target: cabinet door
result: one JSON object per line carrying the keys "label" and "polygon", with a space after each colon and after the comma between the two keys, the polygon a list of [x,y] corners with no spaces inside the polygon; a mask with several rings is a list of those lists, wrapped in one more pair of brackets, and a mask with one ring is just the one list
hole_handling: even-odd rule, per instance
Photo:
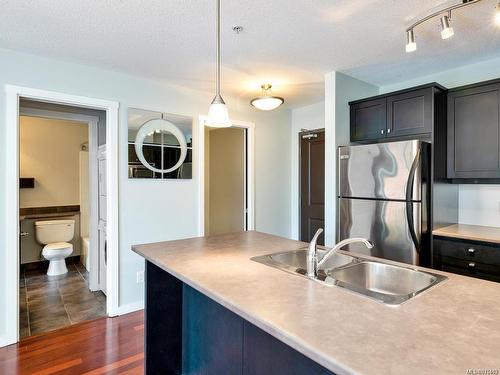
{"label": "cabinet door", "polygon": [[433,88],[431,87],[391,96],[387,97],[387,127],[386,131],[388,137],[396,137],[412,135],[420,135],[432,132],[433,112]]}
{"label": "cabinet door", "polygon": [[386,120],[386,98],[376,99],[350,105],[350,129],[351,141],[360,141],[377,139],[381,138],[385,138]]}
{"label": "cabinet door", "polygon": [[448,178],[470,178],[474,179],[489,178],[500,178],[500,120],[499,116],[500,104],[500,84],[491,84],[452,92],[448,93]]}

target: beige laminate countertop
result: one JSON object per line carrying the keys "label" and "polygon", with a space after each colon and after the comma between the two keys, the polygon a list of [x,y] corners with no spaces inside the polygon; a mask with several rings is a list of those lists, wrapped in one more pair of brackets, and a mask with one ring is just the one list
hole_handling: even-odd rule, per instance
{"label": "beige laminate countertop", "polygon": [[441,236],[461,239],[494,243],[500,244],[500,228],[496,227],[482,226],[477,225],[457,224],[453,224],[445,227],[433,230],[433,235],[437,236]]}
{"label": "beige laminate countertop", "polygon": [[302,248],[304,243],[256,232],[243,232],[234,234],[190,239],[134,246],[133,250],[179,279],[338,375],[351,374],[465,374],[468,369],[500,369],[500,284],[446,273],[448,279],[405,303],[396,307],[386,305],[338,287],[324,285],[250,260],[254,256]]}

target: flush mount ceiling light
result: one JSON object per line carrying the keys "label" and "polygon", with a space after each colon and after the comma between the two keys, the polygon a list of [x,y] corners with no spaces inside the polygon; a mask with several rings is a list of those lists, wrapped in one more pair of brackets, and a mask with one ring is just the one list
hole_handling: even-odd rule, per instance
{"label": "flush mount ceiling light", "polygon": [[270,84],[261,84],[262,94],[260,97],[252,99],[250,104],[260,110],[267,111],[273,110],[277,108],[284,103],[284,99],[276,96],[272,96],[270,91],[273,86]]}
{"label": "flush mount ceiling light", "polygon": [[[440,16],[441,30],[441,39],[448,39],[454,35],[454,31],[450,24],[451,16],[452,11],[460,8],[480,2],[481,0],[461,0],[456,4],[452,5],[434,12],[416,21],[416,22],[406,29],[407,38],[406,51],[408,53],[416,51],[417,47],[415,40],[414,29],[421,24],[434,18]],[[500,2],[496,8],[495,18],[496,22],[500,27]]]}
{"label": "flush mount ceiling light", "polygon": [[231,123],[227,107],[220,93],[220,85],[221,59],[220,48],[221,40],[220,33],[220,21],[221,15],[220,4],[220,0],[216,0],[216,18],[217,20],[216,33],[216,91],[215,96],[209,108],[207,119],[205,121],[205,125],[211,127],[223,128],[226,127],[231,127]]}

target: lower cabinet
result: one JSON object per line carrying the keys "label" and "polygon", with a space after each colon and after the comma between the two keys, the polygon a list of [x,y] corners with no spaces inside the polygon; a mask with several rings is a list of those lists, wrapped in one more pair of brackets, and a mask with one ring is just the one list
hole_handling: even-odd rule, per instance
{"label": "lower cabinet", "polygon": [[145,352],[145,374],[234,375],[333,375],[333,373],[228,309],[169,274],[150,262],[146,262]]}
{"label": "lower cabinet", "polygon": [[435,237],[433,245],[434,257],[434,267],[439,270],[493,281],[500,282],[500,245],[486,243],[473,241],[460,240],[444,237]]}

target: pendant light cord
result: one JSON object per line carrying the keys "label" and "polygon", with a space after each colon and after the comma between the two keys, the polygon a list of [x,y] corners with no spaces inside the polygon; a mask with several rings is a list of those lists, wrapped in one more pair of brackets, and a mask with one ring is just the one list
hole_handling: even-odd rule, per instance
{"label": "pendant light cord", "polygon": [[220,38],[221,40],[220,33],[220,25],[221,13],[220,0],[217,0],[217,10],[216,8],[217,16],[217,22],[216,35],[217,39],[216,50],[216,99],[218,99],[222,100],[220,93],[220,79],[221,65]]}

